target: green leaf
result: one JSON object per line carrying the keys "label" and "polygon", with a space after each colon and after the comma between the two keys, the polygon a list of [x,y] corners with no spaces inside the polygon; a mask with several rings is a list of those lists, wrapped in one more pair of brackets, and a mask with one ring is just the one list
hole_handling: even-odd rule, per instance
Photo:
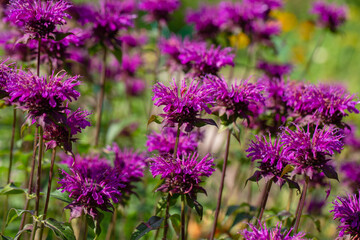
{"label": "green leaf", "polygon": [[74,34],[70,32],[66,33],[60,32],[56,32],[55,34],[54,32],[55,38],[54,40],[56,41],[60,41],[64,39],[65,38],[70,35],[74,35]]}
{"label": "green leaf", "polygon": [[102,229],[101,228],[101,221],[103,220],[104,216],[104,214],[99,211],[98,210],[97,216],[94,220],[90,215],[86,215],[88,225],[92,228],[96,237],[98,237],[101,233]]}
{"label": "green leaf", "polygon": [[231,227],[235,226],[238,223],[246,219],[249,220],[253,217],[253,216],[246,212],[242,212],[238,213],[235,217],[234,222],[233,222]]}
{"label": "green leaf", "polygon": [[167,198],[167,196],[163,196],[158,202],[156,208],[156,213],[154,214],[158,215],[162,210],[166,208]]}
{"label": "green leaf", "polygon": [[93,56],[94,55],[98,52],[102,50],[103,49],[103,45],[100,43],[98,43],[93,46],[89,48],[88,47],[88,51],[89,55]]}
{"label": "green leaf", "polygon": [[216,123],[213,119],[206,119],[198,118],[194,120],[193,125],[197,127],[202,127],[206,125],[212,125],[218,127]]}
{"label": "green leaf", "polygon": [[67,203],[71,203],[72,201],[72,199],[68,197],[68,193],[62,192],[60,191],[62,190],[57,190],[53,191],[51,194],[50,192],[50,196],[57,199]]}
{"label": "green leaf", "polygon": [[11,183],[10,183],[5,186],[0,188],[0,195],[8,195],[19,194],[26,193],[26,190],[22,188],[16,187],[15,184]]}
{"label": "green leaf", "polygon": [[194,199],[194,203],[195,209],[198,214],[200,218],[200,220],[202,220],[203,214],[203,207],[200,203],[195,200]]}
{"label": "green leaf", "polygon": [[1,234],[0,234],[2,240],[14,240],[10,237],[5,236]]}
{"label": "green leaf", "polygon": [[65,223],[59,222],[56,220],[52,218],[51,218],[44,220],[44,226],[52,230],[55,234],[55,235],[63,240],[76,240],[74,233],[69,223]]}
{"label": "green leaf", "polygon": [[11,208],[8,213],[5,227],[6,227],[13,221],[18,217],[19,217],[23,214],[26,213],[30,213],[32,216],[34,213],[33,211],[20,209]]}
{"label": "green leaf", "polygon": [[158,229],[161,225],[164,219],[160,217],[156,216],[152,216],[146,223],[142,223],[137,226],[135,230],[132,234],[130,240],[137,240],[139,239],[152,230]]}
{"label": "green leaf", "polygon": [[157,115],[151,115],[148,121],[147,125],[148,125],[153,122],[160,124],[162,123],[163,119],[161,116]]}
{"label": "green leaf", "polygon": [[25,232],[31,232],[33,228],[33,225],[31,224],[26,224],[23,229],[19,231],[16,235],[13,240],[17,240],[21,238],[19,237]]}
{"label": "green leaf", "polygon": [[112,52],[120,64],[122,61],[122,52],[121,48],[119,48],[115,46],[114,45],[114,50],[112,50]]}
{"label": "green leaf", "polygon": [[295,168],[291,165],[286,165],[283,170],[280,176],[281,177],[282,177],[288,173],[293,171],[294,169]]}
{"label": "green leaf", "polygon": [[180,231],[180,220],[181,222],[180,218],[181,218],[179,214],[175,214],[171,215],[169,219],[170,219],[171,222],[173,227],[178,234]]}

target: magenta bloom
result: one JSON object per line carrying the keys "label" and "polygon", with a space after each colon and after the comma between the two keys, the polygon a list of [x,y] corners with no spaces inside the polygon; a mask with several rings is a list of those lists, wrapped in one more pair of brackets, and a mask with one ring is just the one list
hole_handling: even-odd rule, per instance
{"label": "magenta bloom", "polygon": [[204,78],[205,86],[213,91],[214,97],[217,101],[217,104],[211,109],[218,114],[224,123],[229,124],[233,122],[238,118],[246,119],[250,122],[249,116],[253,116],[254,114],[258,113],[259,106],[264,102],[264,98],[261,92],[263,90],[262,86],[250,83],[247,81],[242,81],[239,83],[235,83],[230,86],[228,86],[227,82],[223,79],[212,76],[208,76]]}
{"label": "magenta bloom", "polygon": [[129,47],[135,47],[144,45],[147,41],[148,39],[146,35],[142,34],[139,35],[135,34],[122,34],[120,38],[119,36],[119,40],[124,44]]}
{"label": "magenta bloom", "polygon": [[343,237],[345,234],[349,234],[351,237],[351,239],[358,239],[360,236],[360,198],[360,193],[358,192],[355,194],[350,194],[346,197],[338,197],[331,203],[334,205],[334,209],[329,212],[334,212],[334,220],[338,219],[340,221],[340,225],[338,227],[340,230],[339,237]]}
{"label": "magenta bloom", "polygon": [[347,17],[347,12],[348,10],[346,6],[339,6],[333,3],[327,3],[323,1],[316,1],[313,5],[311,12],[313,14],[318,15],[318,24],[323,27],[329,29],[333,32],[337,32],[339,27],[346,21]]}
{"label": "magenta bloom", "polygon": [[11,0],[8,7],[7,12],[7,19],[16,25],[23,28],[25,32],[29,34],[33,37],[40,38],[48,38],[50,34],[54,33],[57,25],[62,25],[66,24],[65,18],[71,18],[65,11],[71,7],[71,4],[68,2],[63,0],[55,1],[50,0],[45,2],[37,0]]}
{"label": "magenta bloom", "polygon": [[283,132],[281,137],[281,141],[284,146],[284,154],[288,157],[288,161],[295,167],[293,173],[308,175],[312,180],[314,173],[322,171],[329,178],[338,179],[337,174],[332,166],[328,163],[336,152],[340,153],[344,145],[343,140],[343,135],[340,134],[338,129],[334,127],[325,127],[321,130],[317,124],[314,130],[311,130],[309,124],[306,130],[296,125],[296,131],[294,131],[287,127],[283,129]]}
{"label": "magenta bloom", "polygon": [[306,240],[305,235],[305,233],[301,232],[293,234],[290,232],[292,232],[292,228],[289,230],[282,231],[282,227],[281,223],[278,223],[275,228],[272,228],[268,229],[265,223],[258,228],[250,223],[249,226],[251,230],[250,231],[245,229],[239,232],[246,240]]}
{"label": "magenta bloom", "polygon": [[234,66],[234,59],[235,55],[232,52],[232,48],[226,48],[222,49],[220,46],[216,47],[212,44],[208,49],[205,44],[196,44],[194,45],[186,46],[186,45],[182,48],[180,52],[179,59],[183,65],[189,64],[194,72],[195,76],[204,76],[208,74],[217,75],[221,68],[227,65]]}
{"label": "magenta bloom", "polygon": [[223,15],[219,8],[216,6],[203,5],[199,10],[189,10],[186,15],[186,22],[189,23],[193,23],[198,34],[199,35],[204,38],[212,38],[216,36],[219,32],[222,26],[226,21],[225,15]]}
{"label": "magenta bloom", "polygon": [[79,217],[83,214],[89,215],[96,220],[99,216],[98,208],[104,211],[110,211],[114,208],[112,202],[116,203],[120,201],[121,195],[120,190],[118,190],[124,186],[118,181],[118,176],[106,161],[95,156],[90,162],[88,159],[76,163],[74,167],[70,168],[70,173],[68,173],[63,170],[61,171],[62,177],[58,183],[63,192],[69,192],[69,197],[73,199],[72,203],[71,203],[64,208],[71,210],[70,219]]}
{"label": "magenta bloom", "polygon": [[130,96],[140,96],[145,90],[147,86],[146,87],[146,82],[143,80],[138,78],[128,77],[125,81],[125,87],[126,93]]}
{"label": "magenta bloom", "polygon": [[33,121],[34,124],[38,120],[38,124],[42,125],[45,117],[49,117],[49,119],[58,118],[61,112],[66,108],[64,104],[66,100],[70,101],[75,100],[81,95],[73,88],[81,83],[76,79],[80,76],[68,77],[64,71],[52,75],[47,77],[38,77],[29,72],[19,71],[16,77],[10,80],[7,85],[7,90],[9,93],[9,101],[19,106],[20,109],[28,111],[29,115],[28,115]]}
{"label": "magenta bloom", "polygon": [[72,152],[72,142],[74,142],[78,139],[73,136],[79,133],[88,126],[92,126],[88,120],[88,116],[91,114],[86,111],[81,111],[80,108],[73,112],[67,109],[65,111],[66,116],[66,120],[64,121],[61,119],[58,123],[55,119],[47,118],[44,126],[44,137],[46,149],[52,149],[58,146],[62,147],[66,152]]}
{"label": "magenta bloom", "polygon": [[180,5],[180,1],[178,0],[141,0],[140,3],[139,7],[140,9],[148,12],[150,14],[147,16],[147,20],[151,22],[152,21],[168,21],[169,19],[169,15],[177,9],[178,9]]}
{"label": "magenta bloom", "polygon": [[[177,130],[176,128],[164,127],[161,133],[152,132],[152,133],[148,135],[148,139],[146,143],[149,152],[156,151],[162,156],[173,155],[174,153],[174,149],[176,140]],[[188,134],[184,133],[185,132],[180,132],[178,148],[178,153],[181,157],[181,155],[188,155],[193,152],[197,150],[198,141],[201,136],[196,132],[192,132]]]}
{"label": "magenta bloom", "polygon": [[160,175],[161,179],[165,180],[161,186],[155,191],[167,192],[171,194],[179,194],[190,195],[188,196],[196,201],[196,196],[198,192],[206,193],[205,189],[198,185],[202,182],[201,177],[209,177],[215,171],[213,163],[214,159],[210,157],[210,154],[208,154],[198,161],[198,154],[194,153],[193,155],[183,155],[181,159],[179,156],[175,159],[170,156],[167,157],[161,156],[150,158],[150,171],[154,177]]}
{"label": "magenta bloom", "polygon": [[271,63],[263,61],[259,61],[257,65],[257,68],[262,70],[271,78],[273,78],[280,79],[282,76],[290,74],[292,70],[292,65],[288,64],[279,64]]}
{"label": "magenta bloom", "polygon": [[259,42],[264,44],[265,45],[270,46],[272,45],[271,41],[271,37],[275,35],[279,35],[281,32],[281,27],[279,23],[274,21],[254,21],[252,24],[251,33],[250,33],[252,37],[254,42]]}
{"label": "magenta bloom", "polygon": [[354,193],[356,193],[360,187],[360,165],[358,162],[352,161],[350,162],[346,162],[342,164],[340,169],[343,174],[344,174],[344,178],[342,180],[345,184],[349,186]]}
{"label": "magenta bloom", "polygon": [[252,161],[258,160],[259,165],[258,166],[259,170],[255,172],[253,176],[248,180],[253,180],[257,181],[264,177],[266,181],[272,180],[276,183],[281,187],[285,182],[285,181],[289,183],[289,185],[299,188],[298,184],[290,180],[286,174],[282,176],[282,172],[287,164],[288,166],[287,157],[282,149],[282,145],[279,139],[271,140],[271,135],[270,133],[268,139],[264,136],[260,137],[256,135],[256,141],[252,140],[246,152],[250,153],[246,156],[251,158]]}
{"label": "magenta bloom", "polygon": [[181,87],[179,88],[174,80],[170,87],[167,87],[161,83],[156,84],[153,89],[154,95],[152,99],[156,106],[165,106],[163,110],[166,114],[161,114],[165,119],[166,125],[169,125],[177,123],[181,126],[186,123],[186,131],[190,133],[194,126],[203,126],[204,123],[209,124],[216,125],[215,122],[210,119],[199,119],[200,112],[204,110],[210,114],[211,112],[209,105],[213,104],[213,90],[208,88],[204,85],[200,86],[200,84],[193,81],[188,85],[185,80],[181,80]]}
{"label": "magenta bloom", "polygon": [[127,54],[123,54],[121,63],[122,71],[126,73],[126,74],[133,77],[137,69],[141,66],[143,62],[142,61],[141,56],[136,54],[131,56]]}
{"label": "magenta bloom", "polygon": [[8,96],[7,87],[8,82],[17,77],[17,73],[16,64],[12,62],[8,63],[5,63],[9,60],[5,60],[0,63],[0,98],[2,98],[6,96]]}

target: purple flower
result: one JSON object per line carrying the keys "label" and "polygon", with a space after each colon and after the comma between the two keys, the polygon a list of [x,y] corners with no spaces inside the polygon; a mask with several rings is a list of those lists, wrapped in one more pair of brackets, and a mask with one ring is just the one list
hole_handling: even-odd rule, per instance
{"label": "purple flower", "polygon": [[135,47],[144,45],[147,41],[148,39],[146,35],[144,34],[137,35],[135,34],[122,34],[120,38],[119,36],[119,40],[124,44],[129,47]]}
{"label": "purple flower", "polygon": [[38,124],[42,125],[45,117],[49,117],[51,119],[59,117],[60,113],[65,109],[64,103],[67,99],[69,101],[76,100],[81,94],[73,88],[81,83],[77,80],[79,76],[67,77],[66,72],[62,71],[56,74],[53,73],[51,76],[40,77],[36,76],[29,72],[19,71],[17,75],[8,82],[7,87],[7,91],[9,94],[9,101],[19,106],[19,108],[29,112],[28,117],[32,118],[33,122],[38,121]]}
{"label": "purple flower", "polygon": [[306,240],[305,235],[306,234],[302,232],[291,234],[291,233],[293,229],[287,230],[282,231],[282,224],[278,223],[275,228],[272,228],[268,229],[265,223],[258,228],[250,223],[249,226],[251,230],[250,231],[245,229],[239,232],[246,240]]}
{"label": "purple flower", "polygon": [[215,171],[213,163],[214,159],[210,157],[210,154],[208,154],[198,161],[198,154],[194,153],[193,155],[183,155],[181,159],[179,156],[175,159],[170,156],[167,157],[161,156],[150,158],[150,171],[154,177],[159,176],[164,180],[163,184],[155,191],[169,192],[171,194],[182,194],[187,195],[192,199],[196,200],[196,196],[198,192],[206,193],[205,189],[198,185],[202,182],[201,177],[208,177]]}
{"label": "purple flower", "polygon": [[13,62],[7,63],[8,59],[5,59],[7,60],[1,62],[0,65],[0,98],[2,98],[6,96],[8,96],[7,87],[8,83],[11,79],[16,78],[17,74],[16,63]]}
{"label": "purple flower", "polygon": [[149,14],[147,17],[147,21],[151,22],[152,21],[163,21],[165,22],[169,20],[169,15],[177,9],[180,5],[180,1],[178,0],[142,0],[140,3],[139,7],[140,9],[148,12]]}
{"label": "purple flower", "polygon": [[338,129],[334,127],[325,127],[321,129],[317,124],[314,130],[308,125],[306,130],[296,125],[296,131],[291,130],[289,127],[285,127],[281,137],[281,141],[284,146],[284,154],[288,157],[288,161],[295,167],[293,173],[308,175],[312,180],[314,173],[321,171],[329,178],[338,179],[337,174],[332,166],[328,163],[336,152],[340,153],[344,145],[343,140],[343,135],[340,134]]}
{"label": "purple flower", "polygon": [[262,70],[271,78],[273,78],[280,79],[282,76],[290,74],[292,70],[292,65],[288,64],[276,64],[263,61],[259,61],[257,65],[257,68]]}
{"label": "purple flower", "polygon": [[146,83],[144,80],[136,78],[128,77],[127,79],[126,77],[125,83],[126,93],[130,96],[139,96],[145,91],[146,87]]}
{"label": "purple flower", "polygon": [[332,203],[334,205],[334,209],[329,212],[334,212],[334,220],[338,219],[340,221],[340,225],[338,227],[340,230],[339,237],[343,237],[345,234],[349,234],[352,239],[358,239],[360,236],[360,193],[358,192],[355,194],[349,195],[346,197],[342,197],[338,196]]}
{"label": "purple flower", "polygon": [[185,80],[181,80],[181,87],[179,88],[174,80],[172,84],[168,87],[161,83],[156,84],[153,89],[154,95],[152,99],[156,106],[165,106],[163,110],[166,114],[161,114],[165,119],[166,125],[169,125],[177,123],[181,126],[186,123],[186,127],[185,131],[190,132],[192,128],[200,123],[216,124],[209,119],[199,119],[200,112],[204,110],[210,114],[211,112],[208,105],[213,104],[213,90],[208,88],[205,86],[195,82],[194,80],[188,85]]}
{"label": "purple flower", "polygon": [[356,134],[358,129],[356,125],[351,124],[347,124],[347,125],[343,130],[344,137],[344,141],[345,145],[349,146],[353,149],[356,150],[360,150],[360,139],[358,135]]}
{"label": "purple flower", "polygon": [[204,79],[206,88],[213,90],[214,97],[217,101],[216,105],[211,109],[218,114],[224,123],[229,124],[233,122],[238,118],[247,119],[249,123],[249,117],[257,113],[260,105],[264,102],[264,98],[261,92],[263,90],[262,86],[255,84],[250,83],[246,80],[239,83],[234,83],[230,87],[224,79],[209,75]]}
{"label": "purple flower", "polygon": [[123,54],[122,59],[122,71],[126,72],[127,75],[134,76],[135,73],[138,68],[138,67],[142,65],[142,60],[140,55],[136,54],[132,56],[131,56],[127,54]]}
{"label": "purple flower", "polygon": [[356,193],[360,187],[360,165],[358,162],[352,161],[350,162],[346,162],[341,164],[341,168],[340,169],[341,171],[344,175],[343,182],[351,188],[354,193]]}
{"label": "purple flower", "polygon": [[196,44],[194,45],[186,46],[186,45],[182,48],[180,52],[179,59],[183,65],[189,64],[193,70],[195,76],[204,76],[210,74],[217,75],[219,70],[223,67],[227,65],[234,66],[234,59],[235,55],[232,52],[232,48],[226,48],[222,49],[220,46],[216,47],[212,44],[208,49],[205,44]]}
{"label": "purple flower", "polygon": [[279,139],[271,140],[271,135],[270,133],[268,139],[264,136],[260,137],[256,135],[256,141],[250,141],[249,148],[245,151],[249,153],[246,157],[251,157],[251,161],[259,160],[259,169],[249,180],[252,178],[257,181],[264,177],[266,181],[272,180],[281,186],[287,181],[290,184],[298,185],[289,179],[288,180],[288,176],[282,174],[284,169],[287,164],[287,157],[284,153],[282,149],[282,145]]}
{"label": "purple flower", "polygon": [[193,10],[189,10],[186,15],[186,22],[189,23],[194,23],[196,31],[197,31],[198,35],[199,35],[205,39],[208,38],[212,38],[216,36],[219,32],[221,28],[221,27],[226,21],[225,15],[223,15],[219,8],[216,6],[203,5],[199,10],[195,11]]}
{"label": "purple flower", "polygon": [[[148,139],[146,143],[149,152],[156,151],[162,156],[172,155],[174,154],[174,150],[176,139],[177,132],[176,128],[164,127],[161,133],[152,132],[152,133],[148,135]],[[179,136],[178,153],[180,155],[188,155],[193,152],[197,150],[198,140],[203,136],[197,132],[192,132],[187,134],[181,131]]]}
{"label": "purple flower", "polygon": [[70,219],[79,217],[83,214],[89,215],[96,220],[99,216],[98,208],[104,211],[110,211],[114,208],[112,202],[116,203],[120,201],[121,195],[120,190],[123,186],[118,180],[118,176],[111,167],[103,160],[95,156],[92,160],[88,158],[75,162],[74,167],[70,168],[70,173],[68,173],[63,170],[61,171],[62,177],[60,181],[58,182],[63,192],[68,192],[73,201],[64,208],[66,209],[70,209]]}
{"label": "purple flower", "polygon": [[57,25],[62,25],[66,24],[65,18],[71,18],[65,11],[71,7],[71,4],[68,2],[63,0],[55,1],[50,0],[45,2],[37,0],[11,0],[8,7],[7,12],[7,19],[17,26],[24,28],[25,31],[34,37],[39,38],[48,38],[50,34],[54,33]]}
{"label": "purple flower", "polygon": [[81,111],[80,108],[73,112],[67,109],[65,110],[66,118],[65,122],[61,119],[59,122],[50,117],[45,119],[44,132],[44,137],[46,149],[52,149],[58,146],[63,147],[66,152],[72,152],[72,142],[75,142],[77,140],[74,136],[82,131],[82,130],[91,125],[87,117],[91,114],[86,111]]}
{"label": "purple flower", "polygon": [[329,28],[331,32],[337,32],[339,27],[346,21],[347,17],[347,12],[348,10],[346,6],[339,6],[333,3],[327,3],[323,1],[316,1],[313,5],[311,12],[313,14],[318,15],[318,20],[317,20],[319,25],[325,28]]}
{"label": "purple flower", "polygon": [[263,44],[268,46],[272,46],[271,39],[271,37],[275,35],[279,35],[281,32],[281,27],[279,22],[273,21],[264,21],[258,20],[260,21],[254,21],[251,26],[251,33],[250,33],[252,37],[254,42],[258,42],[263,43]]}

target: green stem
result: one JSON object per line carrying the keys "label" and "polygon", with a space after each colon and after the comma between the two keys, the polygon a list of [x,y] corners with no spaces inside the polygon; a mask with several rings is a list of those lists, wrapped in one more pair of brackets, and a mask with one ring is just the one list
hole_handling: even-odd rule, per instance
{"label": "green stem", "polygon": [[171,197],[170,193],[168,193],[166,205],[165,215],[164,224],[164,229],[163,236],[162,240],[166,240],[167,238],[167,234],[169,226],[168,223],[169,214],[170,202]]}
{"label": "green stem", "polygon": [[[34,214],[36,217],[39,216],[40,197],[41,183],[41,173],[42,167],[43,147],[44,147],[43,140],[43,130],[41,126],[38,127],[39,133],[39,148],[38,161],[37,176],[36,193],[36,197],[35,212]],[[34,240],[35,238],[37,227],[37,225],[38,221],[34,221],[33,228],[31,235],[31,240]]]}
{"label": "green stem", "polygon": [[213,226],[210,238],[210,240],[213,240],[215,235],[217,224],[217,222],[220,210],[221,204],[222,194],[224,186],[224,180],[225,178],[227,165],[229,152],[230,143],[231,135],[231,130],[228,130],[228,132],[226,144],[225,155],[223,165],[221,180],[220,184],[219,193],[218,197],[217,204]]}
{"label": "green stem", "polygon": [[103,103],[105,94],[106,71],[106,63],[107,53],[107,49],[108,48],[104,47],[104,50],[102,62],[102,68],[100,82],[100,91],[98,99],[97,110],[97,115],[96,113],[97,118],[96,123],[95,142],[95,146],[98,146],[99,142],[101,126],[102,114]]}
{"label": "green stem", "polygon": [[[49,202],[51,190],[52,180],[53,178],[54,164],[56,156],[56,148],[54,148],[52,152],[51,163],[49,175],[48,186],[45,203],[43,218],[45,220],[46,218]],[[40,226],[40,230],[39,239],[42,239],[43,232],[44,228],[44,226],[42,223]]]}
{"label": "green stem", "polygon": [[268,198],[269,194],[272,184],[273,180],[272,179],[267,182],[263,193],[262,200],[260,206],[258,215],[256,225],[256,227],[259,227],[260,224],[263,216]]}
{"label": "green stem", "polygon": [[300,222],[301,217],[303,209],[305,203],[306,195],[308,187],[309,182],[309,178],[306,174],[305,176],[305,181],[303,189],[300,200],[299,199],[298,209],[296,215],[296,217],[294,229],[294,233],[297,233]]}
{"label": "green stem", "polygon": [[117,207],[115,207],[114,212],[112,216],[112,219],[110,224],[109,225],[106,236],[106,240],[110,240],[113,234],[116,222],[117,216]]}
{"label": "green stem", "polygon": [[185,214],[186,216],[185,211],[185,199],[184,195],[181,195],[181,240],[185,240]]}

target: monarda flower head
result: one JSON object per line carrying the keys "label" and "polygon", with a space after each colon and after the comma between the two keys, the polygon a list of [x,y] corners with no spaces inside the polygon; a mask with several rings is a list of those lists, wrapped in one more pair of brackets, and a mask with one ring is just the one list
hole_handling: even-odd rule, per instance
{"label": "monarda flower head", "polygon": [[119,176],[118,180],[123,186],[121,190],[122,196],[121,203],[124,204],[129,199],[131,194],[134,193],[133,189],[135,188],[134,183],[139,182],[144,175],[144,171],[146,166],[145,160],[146,158],[145,154],[134,151],[130,149],[120,149],[118,145],[115,142],[112,147],[108,146],[107,150],[113,152],[115,156],[114,157],[114,170]]}
{"label": "monarda flower head", "polygon": [[172,84],[168,87],[161,83],[156,84],[153,89],[154,95],[152,99],[154,102],[155,106],[165,106],[163,110],[165,113],[160,115],[164,117],[167,126],[168,125],[179,124],[180,128],[184,123],[186,126],[185,131],[190,132],[194,126],[202,126],[205,124],[209,124],[216,125],[214,121],[210,119],[205,119],[199,118],[200,112],[204,110],[210,114],[211,112],[209,105],[214,104],[213,95],[213,90],[206,87],[206,86],[195,83],[194,79],[190,84],[186,84],[186,80],[181,80],[181,87],[179,88],[174,80]]}
{"label": "monarda flower head", "polygon": [[298,184],[294,182],[289,179],[287,174],[283,173],[285,167],[288,165],[287,158],[282,149],[282,145],[279,139],[271,140],[271,135],[270,133],[268,139],[264,136],[260,137],[256,135],[256,141],[252,140],[246,152],[250,153],[246,156],[251,158],[252,161],[259,160],[258,169],[254,174],[249,180],[257,181],[264,177],[266,181],[271,180],[276,183],[281,187],[287,181],[291,187],[295,187],[299,189]]}
{"label": "monarda flower head", "polygon": [[252,41],[255,42],[261,43],[267,46],[272,46],[271,38],[276,35],[279,35],[281,32],[281,27],[279,22],[273,21],[267,21],[257,20],[259,21],[254,21],[251,25],[251,29],[249,33],[249,34],[252,38]]}
{"label": "monarda flower head", "polygon": [[355,161],[350,161],[348,162],[342,163],[341,166],[340,171],[343,173],[344,177],[342,182],[349,186],[351,190],[355,193],[360,189],[360,163]]}
{"label": "monarda flower head", "polygon": [[[148,139],[146,143],[149,152],[157,151],[161,156],[174,155],[174,149],[176,141],[177,132],[176,128],[166,127],[162,129],[161,133],[152,132],[152,133],[148,135]],[[178,155],[187,155],[197,150],[198,140],[202,138],[202,134],[195,131],[187,134],[181,131],[179,136],[178,149]]]}
{"label": "monarda flower head", "polygon": [[66,72],[62,71],[56,74],[53,71],[53,75],[39,77],[29,72],[21,71],[9,81],[7,85],[7,90],[9,94],[9,101],[19,106],[19,108],[28,112],[28,117],[32,118],[32,123],[38,122],[39,125],[43,125],[46,117],[55,122],[60,120],[57,118],[62,118],[62,112],[66,107],[64,104],[67,99],[69,101],[76,100],[81,94],[73,88],[81,83],[77,80],[79,76],[69,77],[67,76]]}
{"label": "monarda flower head", "polygon": [[259,229],[255,226],[251,224],[249,224],[250,230],[246,230],[246,229],[239,232],[240,235],[244,237],[244,239],[249,240],[306,240],[305,235],[305,233],[301,232],[292,234],[292,229],[282,231],[282,227],[281,223],[279,223],[273,228],[267,228],[266,224],[265,222],[262,226],[262,223]]}
{"label": "monarda flower head", "polygon": [[289,64],[279,64],[271,63],[264,61],[258,61],[257,66],[257,68],[264,71],[266,75],[270,77],[271,78],[280,79],[285,75],[286,75],[290,74],[292,70],[292,66]]}
{"label": "monarda flower head", "polygon": [[337,32],[339,27],[343,24],[344,24],[347,18],[347,12],[348,10],[346,6],[339,6],[333,3],[327,3],[323,1],[316,1],[313,5],[311,12],[313,14],[318,15],[318,17],[317,21],[320,26],[328,29],[333,32]]}
{"label": "monarda flower head", "polygon": [[13,79],[17,77],[17,73],[16,64],[12,62],[7,63],[8,59],[4,61],[0,62],[0,98],[2,98],[8,96],[7,89],[7,85],[11,78],[12,79]]}
{"label": "monarda flower head", "polygon": [[249,116],[252,116],[258,113],[259,106],[264,103],[264,98],[261,92],[264,88],[260,85],[250,83],[246,80],[239,83],[236,82],[230,86],[227,83],[224,79],[208,75],[210,76],[204,77],[205,87],[212,90],[214,99],[216,99],[216,105],[212,109],[215,113],[219,115],[223,122],[227,125],[231,123],[236,121],[238,118],[245,119],[249,122],[250,121]]}
{"label": "monarda flower head", "polygon": [[284,146],[283,150],[288,159],[289,163],[295,167],[293,173],[307,175],[311,180],[315,173],[321,171],[329,178],[338,179],[337,174],[332,166],[328,163],[336,152],[340,153],[344,145],[343,140],[343,136],[340,134],[338,129],[334,127],[325,127],[321,129],[318,125],[312,130],[309,124],[306,130],[296,125],[296,130],[292,130],[288,127],[283,128],[283,132],[281,137],[281,141]]}
{"label": "monarda flower head", "polygon": [[66,24],[65,18],[71,18],[66,12],[72,5],[68,2],[63,0],[55,1],[50,0],[46,1],[36,0],[11,0],[8,7],[7,12],[7,19],[16,25],[23,28],[25,32],[29,34],[31,37],[40,38],[47,38],[56,31],[56,26]]}
{"label": "monarda flower head", "polygon": [[91,160],[91,164],[87,163],[89,159],[86,161],[75,162],[74,167],[70,168],[70,173],[68,173],[63,170],[61,172],[62,177],[58,183],[62,192],[66,191],[73,200],[70,204],[65,207],[65,209],[70,209],[70,219],[79,217],[84,214],[90,215],[94,219],[99,219],[99,209],[105,211],[112,211],[113,207],[112,203],[117,203],[120,201],[121,195],[120,189],[124,186],[118,181],[118,175],[110,165],[106,164],[106,161],[95,156],[96,159]]}
{"label": "monarda flower head", "polygon": [[146,19],[146,20],[151,21],[160,21],[160,23],[165,22],[169,20],[169,15],[177,9],[180,5],[180,1],[178,0],[142,0],[140,3],[139,7],[140,9],[148,12],[149,14]]}
{"label": "monarda flower head", "polygon": [[350,194],[346,197],[342,197],[338,196],[332,203],[334,205],[334,209],[330,211],[334,213],[334,220],[338,219],[340,221],[340,225],[337,227],[340,229],[339,236],[340,238],[347,234],[350,235],[351,239],[359,239],[360,237],[360,193],[358,192],[355,194]]}
{"label": "monarda flower head", "polygon": [[196,44],[194,45],[186,46],[186,45],[182,48],[180,52],[179,59],[183,65],[189,64],[193,71],[195,76],[204,76],[208,74],[217,75],[221,68],[227,65],[234,66],[234,59],[235,55],[232,52],[232,48],[226,48],[222,49],[220,46],[216,47],[212,44],[208,49],[205,44]]}
{"label": "monarda flower head", "polygon": [[202,176],[203,177],[209,177],[215,171],[213,161],[215,160],[208,154],[199,161],[198,159],[199,157],[197,153],[185,155],[184,154],[181,158],[178,156],[174,158],[170,156],[165,157],[163,156],[157,156],[150,159],[150,171],[154,177],[159,175],[164,181],[162,185],[155,191],[167,192],[171,194],[179,194],[188,195],[191,199],[196,200],[197,193],[206,193],[205,189],[200,186]]}

